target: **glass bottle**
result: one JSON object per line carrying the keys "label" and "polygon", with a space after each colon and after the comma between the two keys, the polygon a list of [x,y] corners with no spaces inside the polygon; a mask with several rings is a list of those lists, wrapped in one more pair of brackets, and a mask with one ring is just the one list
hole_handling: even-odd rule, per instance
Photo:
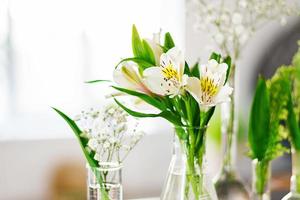
{"label": "glass bottle", "polygon": [[256,159],[252,161],[252,200],[270,200],[270,187],[271,169],[271,164],[268,160],[267,162],[263,161],[259,161]]}
{"label": "glass bottle", "polygon": [[[161,197],[161,200],[217,200],[216,192],[213,183],[209,180],[211,180],[204,171],[205,166],[205,162],[202,161],[204,155],[205,143],[205,136],[206,128],[202,130],[198,128],[182,128],[185,134],[190,131],[196,131],[200,134],[203,134],[202,143],[200,152],[203,153],[199,160],[194,157],[191,157],[190,154],[186,141],[178,139],[177,133],[174,137],[173,153],[167,176]],[[195,160],[201,161],[200,163],[193,162]]]}
{"label": "glass bottle", "polygon": [[300,151],[296,151],[293,147],[292,150],[292,174],[291,178],[290,191],[287,195],[282,198],[282,200],[300,200]]}
{"label": "glass bottle", "polygon": [[185,175],[186,167],[185,169],[186,157],[184,153],[183,153],[181,149],[180,144],[178,137],[174,133],[173,146],[173,150],[171,160],[169,167],[168,172],[165,183],[164,189],[161,195],[161,199],[164,200],[172,200],[170,199],[179,200],[183,200],[184,195]]}
{"label": "glass bottle", "polygon": [[90,200],[123,200],[122,179],[122,165],[121,165],[117,163],[103,162],[104,163],[100,163],[100,166],[96,168],[92,168],[87,165],[87,199]]}
{"label": "glass bottle", "polygon": [[236,102],[237,102],[235,90],[235,79],[234,70],[233,68],[229,81],[230,86],[234,88],[232,95],[230,96],[231,100],[230,102],[224,103],[221,106],[221,112],[222,124],[221,128],[222,136],[222,140],[223,160],[221,170],[215,178],[215,185],[219,200],[249,200],[249,194],[245,187],[240,179],[235,167],[236,165],[235,163],[237,147],[237,127],[238,123],[237,118],[238,115]]}

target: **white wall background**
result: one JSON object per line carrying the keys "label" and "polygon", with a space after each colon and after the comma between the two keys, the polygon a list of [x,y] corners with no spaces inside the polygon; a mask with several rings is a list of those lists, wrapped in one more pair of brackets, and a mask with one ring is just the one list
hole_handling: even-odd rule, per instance
{"label": "white wall background", "polygon": [[[171,32],[178,46],[184,49],[184,25],[185,21],[184,0],[156,0],[152,1],[140,0],[87,1],[79,0],[1,0],[0,5],[0,11],[1,21],[5,22],[0,25],[0,69],[1,73],[0,80],[1,97],[0,102],[0,172],[0,200],[16,200],[20,199],[40,200],[49,198],[49,182],[56,166],[66,160],[85,164],[79,146],[75,140],[71,131],[64,121],[51,110],[50,105],[60,108],[72,116],[78,113],[83,108],[101,103],[104,95],[107,91],[102,91],[106,86],[93,85],[87,86],[82,83],[86,80],[97,79],[111,79],[112,69],[120,58],[131,56],[131,24],[136,24],[142,37],[151,38],[153,33],[162,30]],[[154,119],[145,121],[143,127],[147,135],[127,159],[124,170],[124,185],[126,198],[159,195],[167,170],[171,153],[172,130],[166,122]],[[9,41],[13,51],[13,57],[8,57],[4,51],[9,31],[13,33]],[[8,71],[13,76],[12,81],[4,75]],[[12,28],[7,25],[7,20],[14,23]]]}

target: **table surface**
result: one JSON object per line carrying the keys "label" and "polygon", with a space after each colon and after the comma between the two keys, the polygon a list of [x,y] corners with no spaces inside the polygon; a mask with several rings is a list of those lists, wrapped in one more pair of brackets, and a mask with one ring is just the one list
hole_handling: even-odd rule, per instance
{"label": "table surface", "polygon": [[132,200],[159,200],[159,197],[149,197],[151,198],[147,198],[133,199],[129,199]]}

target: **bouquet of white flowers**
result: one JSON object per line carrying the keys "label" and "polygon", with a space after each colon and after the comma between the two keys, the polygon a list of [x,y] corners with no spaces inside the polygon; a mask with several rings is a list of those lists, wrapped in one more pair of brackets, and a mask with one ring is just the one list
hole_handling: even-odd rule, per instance
{"label": "bouquet of white flowers", "polygon": [[[186,156],[186,199],[199,199],[204,192],[203,185],[199,184],[202,180],[202,167],[205,145],[205,134],[208,123],[214,112],[216,105],[230,100],[229,96],[232,92],[232,88],[226,84],[231,65],[231,57],[222,58],[220,54],[213,53],[207,63],[203,64],[196,64],[190,68],[184,58],[183,54],[175,45],[170,33],[166,33],[164,44],[160,44],[160,40],[151,40],[141,39],[135,26],[133,26],[132,33],[132,43],[133,57],[123,59],[118,64],[113,74],[113,78],[115,83],[112,87],[123,95],[130,96],[137,98],[138,100],[155,108],[159,112],[147,113],[136,109],[132,109],[115,99],[116,103],[129,114],[135,117],[161,117],[167,120],[173,125],[182,150]],[[121,95],[111,95],[116,98]],[[99,81],[90,81],[94,83]]]}

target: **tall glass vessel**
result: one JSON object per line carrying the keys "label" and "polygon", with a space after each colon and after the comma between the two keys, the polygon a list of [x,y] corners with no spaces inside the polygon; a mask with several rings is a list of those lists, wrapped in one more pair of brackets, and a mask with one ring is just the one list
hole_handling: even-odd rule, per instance
{"label": "tall glass vessel", "polygon": [[293,147],[292,150],[292,174],[291,178],[290,191],[286,196],[281,199],[283,200],[300,200],[300,151],[296,151]]}
{"label": "tall glass vessel", "polygon": [[271,169],[271,165],[269,161],[265,162],[263,161],[259,161],[256,159],[252,161],[252,195],[251,199],[254,200],[270,200],[270,187]]}
{"label": "tall glass vessel", "polygon": [[190,128],[182,128],[185,132],[192,131],[196,131],[203,136],[200,140],[202,141],[200,146],[196,146],[192,148],[198,149],[198,155],[194,155],[193,152],[194,152],[185,141],[178,138],[176,134],[174,138],[173,153],[168,173],[163,191],[161,195],[161,200],[217,200],[217,197],[213,183],[209,180],[211,180],[204,171],[205,166],[205,162],[203,162],[205,151],[205,135],[206,129]]}
{"label": "tall glass vessel", "polygon": [[233,64],[229,81],[230,86],[234,88],[232,95],[230,96],[231,100],[230,102],[221,105],[221,109],[222,127],[221,126],[222,138],[223,160],[221,170],[215,179],[215,185],[219,200],[232,200],[236,199],[241,200],[249,200],[249,194],[239,177],[235,167],[236,152],[237,146],[237,131],[238,123],[237,119],[238,115],[237,106],[237,99],[235,87],[235,66]]}
{"label": "tall glass vessel", "polygon": [[91,168],[87,165],[87,199],[90,200],[123,200],[122,179],[122,167],[119,163],[102,162],[98,168]]}

